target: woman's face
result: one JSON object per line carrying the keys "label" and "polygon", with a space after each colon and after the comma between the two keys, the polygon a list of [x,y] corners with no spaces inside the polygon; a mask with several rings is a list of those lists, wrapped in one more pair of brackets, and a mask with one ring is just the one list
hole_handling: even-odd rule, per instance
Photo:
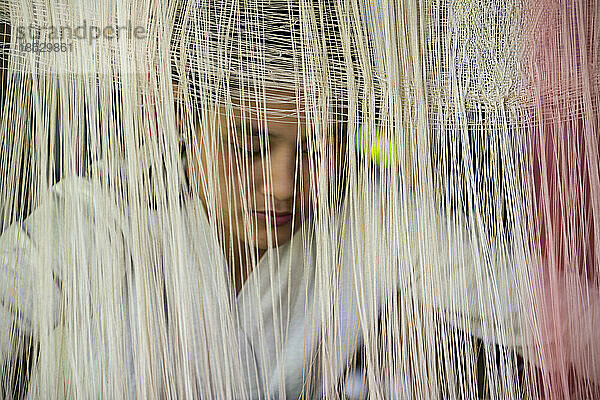
{"label": "woman's face", "polygon": [[[233,246],[244,244],[259,250],[261,255],[271,245],[277,246],[288,242],[301,225],[303,219],[309,215],[317,187],[318,173],[322,160],[317,140],[308,140],[318,132],[308,126],[305,115],[298,111],[295,101],[267,101],[259,106],[248,104],[244,107],[235,106],[229,113],[223,107],[200,123],[196,133],[201,154],[191,154],[191,180],[207,210],[218,213],[218,221],[222,226],[225,240],[233,239]],[[205,183],[212,181],[206,171],[214,171],[214,190]],[[335,168],[335,163],[328,162],[328,176]],[[217,209],[211,208],[210,204],[215,204]],[[210,202],[214,195],[214,203]]]}

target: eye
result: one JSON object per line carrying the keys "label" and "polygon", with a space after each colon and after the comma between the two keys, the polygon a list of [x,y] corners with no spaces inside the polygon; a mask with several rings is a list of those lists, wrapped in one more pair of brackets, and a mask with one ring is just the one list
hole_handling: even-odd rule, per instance
{"label": "eye", "polygon": [[243,155],[245,155],[251,157],[256,158],[261,156],[261,151],[259,146],[253,146],[245,147],[241,145],[236,145],[237,150]]}
{"label": "eye", "polygon": [[259,130],[250,123],[243,123],[235,125],[236,136],[232,143],[236,150],[241,156],[250,157],[254,159],[258,158],[262,156],[261,150],[263,138]]}
{"label": "eye", "polygon": [[260,141],[256,138],[249,138],[245,140],[242,138],[235,138],[231,143],[235,150],[235,153],[241,155],[239,156],[256,158],[261,156],[261,146]]}

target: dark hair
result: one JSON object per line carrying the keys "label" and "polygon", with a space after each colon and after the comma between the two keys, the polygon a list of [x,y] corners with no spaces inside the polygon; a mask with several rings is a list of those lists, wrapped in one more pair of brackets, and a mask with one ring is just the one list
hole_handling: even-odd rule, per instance
{"label": "dark hair", "polygon": [[341,121],[348,119],[348,67],[357,65],[357,58],[352,38],[345,42],[351,47],[345,51],[341,24],[334,1],[320,2],[316,9],[301,8],[298,3],[279,2],[257,3],[253,6],[222,0],[200,5],[182,1],[176,10],[172,50],[174,83],[185,87],[196,112],[209,104],[234,98],[255,85],[265,87],[273,91],[285,89],[294,91],[302,76],[328,76],[322,89],[328,92],[331,114]]}

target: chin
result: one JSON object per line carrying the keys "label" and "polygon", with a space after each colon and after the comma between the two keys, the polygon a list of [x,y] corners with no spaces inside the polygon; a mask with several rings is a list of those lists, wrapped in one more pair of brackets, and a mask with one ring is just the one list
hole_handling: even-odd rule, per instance
{"label": "chin", "polygon": [[[288,242],[289,242],[292,236],[292,229],[291,225],[287,225],[274,228],[271,229],[272,240],[273,242],[272,244],[273,248],[276,244],[279,246],[283,245]],[[266,227],[264,227],[258,232],[257,239],[255,245],[258,249],[263,250],[267,250],[269,247],[269,238]]]}

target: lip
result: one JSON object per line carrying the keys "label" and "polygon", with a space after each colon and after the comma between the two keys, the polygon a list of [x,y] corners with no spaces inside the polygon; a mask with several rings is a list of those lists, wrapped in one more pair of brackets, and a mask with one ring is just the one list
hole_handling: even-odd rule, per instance
{"label": "lip", "polygon": [[259,220],[268,221],[270,220],[272,225],[277,226],[284,225],[288,223],[292,220],[293,214],[291,213],[282,213],[266,211],[256,211],[255,214]]}

